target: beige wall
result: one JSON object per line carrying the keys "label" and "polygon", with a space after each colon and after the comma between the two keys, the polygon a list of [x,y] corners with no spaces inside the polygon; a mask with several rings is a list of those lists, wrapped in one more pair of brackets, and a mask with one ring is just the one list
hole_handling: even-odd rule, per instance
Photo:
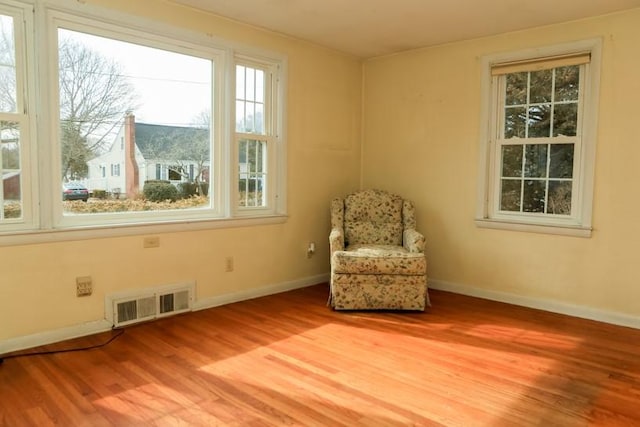
{"label": "beige wall", "polygon": [[[427,236],[430,279],[490,293],[507,293],[527,298],[637,318],[640,314],[640,275],[638,257],[640,238],[640,200],[638,196],[640,179],[640,145],[638,137],[638,99],[640,95],[640,56],[637,51],[640,38],[640,8],[629,12],[493,37],[452,44],[371,60],[365,63],[363,158],[363,185],[396,191],[416,201],[419,227]],[[477,192],[480,114],[480,58],[484,55],[586,39],[596,37],[604,39],[596,162],[592,238],[580,238],[476,228],[474,222]]]}
{"label": "beige wall", "polygon": [[[113,292],[196,280],[198,300],[317,276],[328,272],[328,239],[329,225],[328,202],[333,196],[358,189],[360,177],[361,62],[351,57],[309,44],[159,1],[92,0],[86,1],[154,20],[285,54],[288,58],[288,220],[285,224],[241,228],[159,234],[161,246],[156,249],[142,249],[142,236],[123,237],[32,245],[0,247],[0,345],[6,340],[72,327],[104,318],[104,296]],[[95,294],[78,299],[75,295],[75,276],[92,275]],[[310,259],[305,258],[308,241],[316,241],[317,255]],[[225,256],[235,257],[235,272],[225,273]]]}

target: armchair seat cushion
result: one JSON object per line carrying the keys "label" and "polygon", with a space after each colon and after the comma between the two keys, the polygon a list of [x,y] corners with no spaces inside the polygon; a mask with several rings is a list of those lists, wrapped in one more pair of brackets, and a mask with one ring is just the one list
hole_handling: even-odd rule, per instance
{"label": "armchair seat cushion", "polygon": [[426,259],[423,253],[411,253],[401,246],[391,245],[367,244],[354,244],[349,246],[343,251],[335,251],[331,261],[334,274],[357,274],[380,275],[420,275],[424,276],[426,273]]}

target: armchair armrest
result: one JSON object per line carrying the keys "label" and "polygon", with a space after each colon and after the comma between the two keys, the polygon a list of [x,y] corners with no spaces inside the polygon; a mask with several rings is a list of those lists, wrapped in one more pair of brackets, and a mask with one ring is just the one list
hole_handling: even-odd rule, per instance
{"label": "armchair armrest", "polygon": [[338,251],[344,250],[344,233],[343,229],[338,227],[334,227],[331,231],[329,236],[330,248],[330,255]]}
{"label": "armchair armrest", "polygon": [[403,244],[404,248],[413,253],[420,253],[424,252],[425,244],[425,237],[421,233],[414,229],[405,229],[403,233]]}

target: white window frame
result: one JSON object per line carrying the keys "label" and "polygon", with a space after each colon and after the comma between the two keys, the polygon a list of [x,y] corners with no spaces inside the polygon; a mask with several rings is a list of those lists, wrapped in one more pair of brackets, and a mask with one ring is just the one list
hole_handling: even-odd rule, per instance
{"label": "white window frame", "polygon": [[[36,135],[36,113],[32,108],[36,104],[35,97],[37,92],[35,75],[33,65],[35,61],[34,56],[35,46],[33,37],[34,25],[33,8],[27,4],[13,1],[3,1],[0,5],[0,14],[13,17],[14,23],[14,32],[16,71],[16,112],[6,113],[0,113],[0,120],[13,121],[20,123],[20,163],[21,219],[3,219],[0,225],[1,229],[11,233],[21,232],[39,227],[37,211],[38,204],[35,190],[38,177],[37,157],[33,142]],[[4,182],[0,182],[1,187]]]}
{"label": "white window frame", "polygon": [[[478,193],[475,222],[478,227],[585,237],[590,237],[592,232],[592,213],[595,155],[599,98],[600,70],[602,43],[601,39],[590,39],[581,41],[514,52],[489,55],[482,58],[481,118]],[[581,74],[582,84],[580,95],[578,141],[574,154],[573,197],[572,214],[567,216],[544,214],[525,213],[509,214],[498,210],[498,200],[500,189],[500,180],[499,176],[501,157],[497,140],[504,113],[500,108],[499,95],[501,76],[492,76],[491,69],[500,64],[540,60],[579,53],[590,53],[590,61],[585,65]]]}
{"label": "white window frame", "polygon": [[[234,60],[233,85],[234,90],[233,123],[234,142],[233,151],[233,176],[232,181],[238,183],[240,174],[238,166],[239,156],[239,142],[244,139],[263,141],[267,143],[266,176],[266,193],[264,206],[239,206],[236,201],[239,200],[239,189],[237,184],[233,188],[233,203],[235,216],[252,216],[259,212],[270,213],[282,208],[277,202],[281,199],[280,194],[281,190],[276,186],[279,181],[277,176],[279,147],[282,145],[281,130],[282,123],[279,118],[276,100],[280,97],[279,66],[275,64],[261,61],[242,55],[237,55]],[[261,70],[265,73],[265,91],[264,108],[265,112],[264,123],[264,133],[251,133],[237,132],[235,128],[235,104],[236,96],[235,92],[236,84],[235,78],[236,73],[234,68],[238,65]]]}
{"label": "white window frame", "polygon": [[[59,156],[60,150],[60,139],[58,135],[59,123],[58,72],[58,29],[63,28],[87,33],[127,42],[135,42],[148,46],[210,60],[214,63],[211,85],[224,84],[223,75],[220,69],[224,67],[226,52],[221,49],[200,44],[168,35],[163,35],[150,31],[141,31],[119,23],[103,19],[97,20],[93,17],[79,16],[66,10],[59,10],[55,8],[47,8],[48,49],[49,55],[47,72],[50,104],[50,126],[47,133],[51,136],[52,158],[57,159],[50,167],[50,179],[53,183],[61,177]],[[209,219],[221,217],[220,203],[213,198],[210,207],[196,210],[187,210],[121,213],[104,213],[77,215],[65,215],[62,204],[54,199],[53,208],[53,228],[58,229],[69,229],[77,227],[85,227],[116,226],[120,224],[142,224]],[[222,93],[219,88],[214,88],[212,96],[212,123],[222,123],[216,116],[220,111]],[[211,141],[222,141],[219,137],[222,131],[221,126],[213,126]],[[212,159],[220,158],[215,152],[220,144],[215,144],[211,147]]]}
{"label": "white window frame", "polygon": [[[26,40],[24,73],[25,91],[30,97],[26,103],[37,111],[25,107],[30,125],[28,131],[21,135],[25,142],[24,159],[28,159],[32,167],[24,169],[28,174],[22,182],[30,186],[23,189],[23,220],[16,224],[0,224],[0,246],[137,234],[272,224],[286,222],[286,149],[284,131],[286,104],[286,56],[207,35],[189,31],[72,0],[0,0],[0,11],[15,5],[24,17],[25,27],[22,40]],[[214,69],[212,79],[212,161],[209,168],[211,191],[215,194],[208,209],[183,210],[174,212],[144,212],[108,214],[64,215],[61,202],[58,128],[57,37],[59,27],[141,44],[214,60]],[[237,208],[237,159],[235,152],[234,78],[236,60],[253,61],[274,70],[273,111],[273,129],[277,130],[276,141],[269,153],[269,192],[271,196],[266,206],[260,209]]]}

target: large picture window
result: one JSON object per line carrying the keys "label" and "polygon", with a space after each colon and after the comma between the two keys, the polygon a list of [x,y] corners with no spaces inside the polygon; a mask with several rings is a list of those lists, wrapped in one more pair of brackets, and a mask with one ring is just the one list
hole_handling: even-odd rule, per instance
{"label": "large picture window", "polygon": [[[203,50],[198,56],[170,50],[172,46],[154,47],[62,28],[58,28],[58,63],[61,178],[63,182],[74,181],[85,185],[92,198],[88,204],[70,200],[62,203],[65,216],[108,214],[114,212],[142,212],[210,208],[208,173],[211,165],[213,78],[216,57]],[[100,170],[102,163],[111,163],[111,173],[104,177]],[[157,179],[157,167],[164,167],[167,171],[165,179]],[[188,173],[189,165],[196,171],[192,177]],[[124,164],[124,173],[120,173],[119,164]]]}
{"label": "large picture window", "polygon": [[[252,49],[257,58],[224,41],[160,25],[150,26],[133,18],[82,4],[50,7],[39,2],[15,8],[19,2],[0,0],[0,171],[4,182],[0,190],[0,235],[21,231],[37,232],[87,230],[121,226],[182,223],[224,226],[228,221],[283,217],[285,184],[284,141],[282,137],[284,56]],[[38,89],[42,102],[29,101]],[[26,28],[36,19],[47,24]],[[38,47],[32,42],[37,39],[47,40]],[[35,113],[42,117],[36,125]],[[38,76],[27,73],[38,69]]]}
{"label": "large picture window", "polygon": [[484,143],[487,159],[484,163],[481,214],[479,225],[500,226],[499,223],[534,226],[528,230],[558,232],[590,232],[590,222],[595,114],[594,101],[594,72],[592,50],[581,46],[579,50],[488,64],[491,83],[487,137]]}

